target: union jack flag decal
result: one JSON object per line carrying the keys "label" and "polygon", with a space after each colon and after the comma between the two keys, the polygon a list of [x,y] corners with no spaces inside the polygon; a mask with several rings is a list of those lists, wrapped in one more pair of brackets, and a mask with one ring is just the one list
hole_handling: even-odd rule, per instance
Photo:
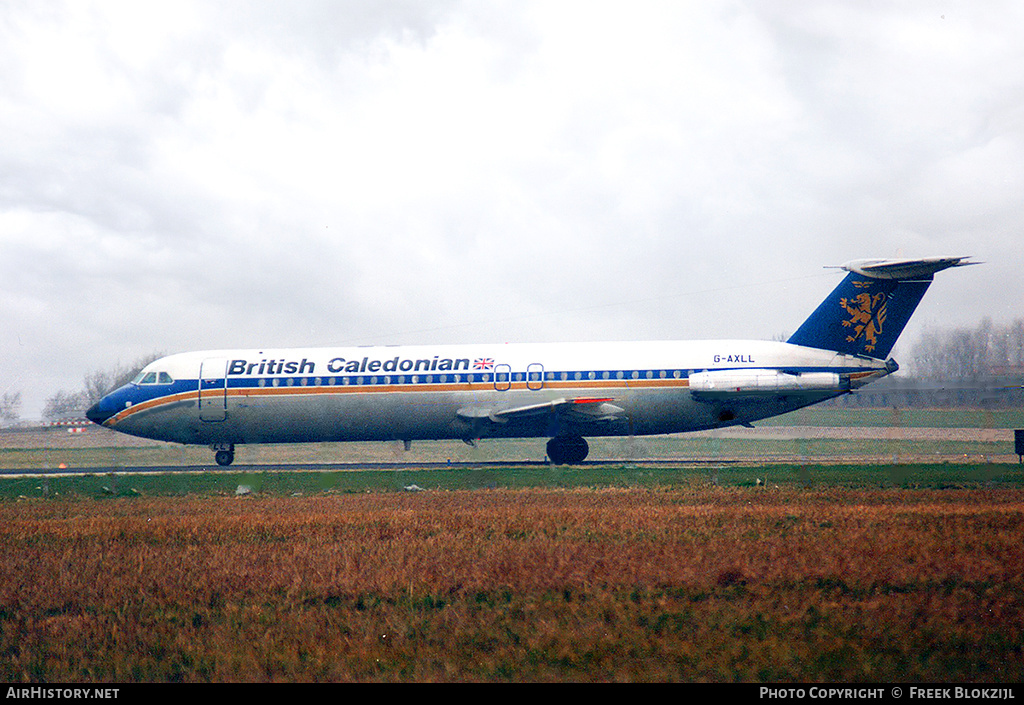
{"label": "union jack flag decal", "polygon": [[474,369],[489,370],[493,368],[494,364],[494,359],[487,357],[489,358],[478,358],[474,361],[473,366]]}

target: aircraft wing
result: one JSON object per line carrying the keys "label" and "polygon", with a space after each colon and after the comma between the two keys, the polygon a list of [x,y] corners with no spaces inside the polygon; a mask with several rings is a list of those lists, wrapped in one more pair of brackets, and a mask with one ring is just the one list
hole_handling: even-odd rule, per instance
{"label": "aircraft wing", "polygon": [[613,398],[559,398],[539,403],[499,409],[490,406],[470,406],[459,409],[457,415],[468,420],[486,419],[496,423],[506,423],[511,420],[549,413],[556,413],[578,421],[602,422],[619,419],[625,413],[623,409],[611,403]]}

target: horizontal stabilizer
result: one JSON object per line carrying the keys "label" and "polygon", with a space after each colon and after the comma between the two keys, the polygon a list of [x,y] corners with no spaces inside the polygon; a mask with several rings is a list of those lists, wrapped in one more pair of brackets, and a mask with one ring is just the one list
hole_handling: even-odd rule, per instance
{"label": "horizontal stabilizer", "polygon": [[970,257],[934,257],[918,259],[862,259],[849,261],[837,267],[847,271],[875,279],[906,280],[928,279],[935,273],[948,268],[972,265],[980,263],[966,261]]}

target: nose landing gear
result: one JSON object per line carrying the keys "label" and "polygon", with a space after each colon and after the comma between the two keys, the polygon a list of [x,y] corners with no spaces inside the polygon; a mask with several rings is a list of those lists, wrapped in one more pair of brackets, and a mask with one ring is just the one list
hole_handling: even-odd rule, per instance
{"label": "nose landing gear", "polygon": [[215,444],[210,447],[215,451],[215,460],[219,466],[228,466],[234,461],[234,444]]}

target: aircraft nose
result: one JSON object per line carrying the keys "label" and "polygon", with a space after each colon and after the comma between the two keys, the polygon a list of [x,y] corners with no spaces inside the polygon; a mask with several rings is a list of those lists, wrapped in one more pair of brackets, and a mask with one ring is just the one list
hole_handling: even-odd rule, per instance
{"label": "aircraft nose", "polygon": [[87,409],[86,416],[90,421],[101,425],[115,413],[112,410],[103,408],[103,400],[101,400]]}

